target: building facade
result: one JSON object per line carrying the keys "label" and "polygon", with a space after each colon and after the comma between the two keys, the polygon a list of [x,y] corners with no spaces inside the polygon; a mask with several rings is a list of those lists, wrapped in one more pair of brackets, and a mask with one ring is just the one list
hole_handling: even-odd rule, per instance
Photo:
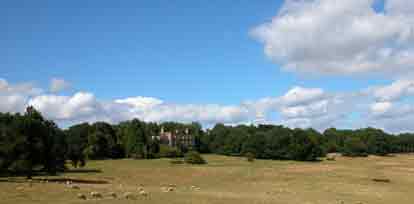
{"label": "building facade", "polygon": [[190,133],[189,129],[187,128],[183,131],[176,130],[174,131],[165,131],[163,127],[161,127],[160,133],[156,136],[152,136],[153,139],[157,139],[159,140],[161,144],[169,145],[171,147],[177,147],[181,145],[182,146],[189,148],[193,147],[195,144],[195,140],[194,136]]}

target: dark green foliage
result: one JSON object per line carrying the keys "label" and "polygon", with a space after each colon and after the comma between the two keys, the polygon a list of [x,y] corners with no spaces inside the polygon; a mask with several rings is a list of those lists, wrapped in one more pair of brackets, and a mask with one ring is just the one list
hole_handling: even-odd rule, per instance
{"label": "dark green foliage", "polygon": [[246,157],[248,162],[253,162],[255,159],[255,155],[253,153],[249,152],[248,151],[245,155],[245,157]]}
{"label": "dark green foliage", "polygon": [[111,125],[107,123],[103,122],[97,122],[92,125],[89,129],[88,140],[88,145],[86,153],[88,158],[93,159],[111,158],[115,158],[115,155],[113,155],[114,149],[117,148],[117,143],[115,131]]}
{"label": "dark green foliage", "polygon": [[[137,119],[113,125],[103,122],[97,122],[92,124],[84,123],[72,126],[63,131],[52,121],[45,120],[41,114],[30,106],[24,115],[18,114],[0,113],[0,173],[20,173],[31,177],[34,171],[43,171],[52,174],[65,170],[65,161],[69,159],[74,167],[84,166],[87,159],[125,158],[150,159],[162,157],[176,158],[183,157],[187,151],[191,162],[198,159],[198,152],[222,154],[232,156],[246,156],[250,161],[254,158],[265,159],[315,161],[329,152],[338,152],[348,156],[366,156],[371,154],[383,156],[392,153],[403,153],[414,152],[414,134],[390,135],[378,129],[370,128],[351,130],[339,130],[332,128],[325,130],[323,134],[311,129],[291,129],[283,126],[267,125],[255,126],[251,125],[227,126],[223,124],[217,124],[211,129],[204,131],[199,123],[184,124],[173,122],[165,122],[160,124],[144,122]],[[167,131],[181,134],[187,131],[195,138],[192,145],[188,147],[177,140],[177,145],[173,147],[161,144],[155,136],[159,135],[162,126]]]}
{"label": "dark green foliage", "polygon": [[384,156],[390,153],[403,152],[400,148],[406,144],[414,144],[407,141],[400,143],[402,138],[399,136],[390,135],[386,133],[381,130],[372,128],[364,128],[366,129],[350,130],[345,130],[327,129],[324,133],[326,139],[325,146],[328,152],[338,152],[342,153],[347,156],[367,156],[371,154],[375,155]]}
{"label": "dark green foliage", "polygon": [[65,169],[65,157],[67,149],[66,141],[63,132],[56,126],[54,122],[43,119],[42,115],[32,107],[28,107],[24,115],[16,114],[0,114],[0,151],[1,171],[21,174],[25,174],[30,179],[33,175],[35,170],[42,170],[51,174],[54,174]]}
{"label": "dark green foliage", "polygon": [[185,163],[192,164],[206,164],[206,162],[198,152],[194,151],[189,151],[189,152],[185,154],[184,159]]}
{"label": "dark green foliage", "polygon": [[312,129],[305,130],[299,129],[295,129],[291,138],[291,141],[289,147],[290,154],[290,158],[294,160],[305,161],[313,161],[325,155],[322,148],[322,144],[320,141],[320,134],[314,130]]}
{"label": "dark green foliage", "polygon": [[168,146],[169,145],[160,145],[159,147],[160,149],[158,154],[160,157],[171,158],[182,157],[184,156],[182,152],[177,148]]}
{"label": "dark green foliage", "polygon": [[86,157],[84,153],[86,148],[88,147],[88,138],[90,126],[88,123],[83,123],[81,124],[75,125],[70,127],[69,129],[65,131],[67,137],[68,147],[68,151],[67,158],[71,160],[72,161],[72,165],[76,168],[79,166],[84,166],[85,164]]}
{"label": "dark green foliage", "polygon": [[343,155],[348,156],[355,157],[360,156],[358,157],[363,157],[368,156],[368,146],[358,137],[351,137],[345,141]]}

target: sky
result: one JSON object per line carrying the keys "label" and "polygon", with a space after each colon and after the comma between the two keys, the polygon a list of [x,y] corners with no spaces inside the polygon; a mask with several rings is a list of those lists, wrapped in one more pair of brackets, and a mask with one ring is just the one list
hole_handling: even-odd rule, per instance
{"label": "sky", "polygon": [[76,123],[102,121],[113,123],[136,118],[146,121],[170,121],[187,122],[196,121],[208,128],[219,122],[230,125],[260,123],[279,124],[291,127],[312,128],[323,130],[330,127],[345,128],[358,128],[370,126],[393,132],[414,131],[414,15],[414,2],[403,0],[274,0],[252,1],[248,0],[232,1],[227,0],[193,1],[187,0],[165,1],[158,0],[120,1],[75,0],[71,1],[3,1],[0,10],[0,112],[24,112],[25,106],[32,105],[46,117],[55,121],[63,128]]}

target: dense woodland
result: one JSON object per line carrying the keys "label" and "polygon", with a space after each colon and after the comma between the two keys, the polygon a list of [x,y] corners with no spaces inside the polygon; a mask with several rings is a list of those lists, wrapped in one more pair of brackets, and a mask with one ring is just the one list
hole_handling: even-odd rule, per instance
{"label": "dense woodland", "polygon": [[[97,122],[92,124],[84,123],[75,125],[63,130],[58,127],[53,121],[47,120],[37,111],[32,107],[28,107],[24,114],[0,113],[0,175],[23,174],[30,178],[40,172],[52,174],[64,171],[68,162],[75,167],[83,167],[88,159],[115,159],[122,158],[151,159],[163,157],[182,157],[186,152],[191,150],[203,153],[213,153],[232,156],[239,156],[252,155],[256,158],[265,159],[315,161],[331,152],[337,152],[347,156],[366,156],[371,154],[385,156],[391,153],[403,153],[414,152],[414,134],[406,134],[392,135],[378,129],[369,128],[354,130],[339,130],[332,128],[321,133],[313,129],[291,129],[283,126],[267,125],[255,126],[251,125],[227,126],[219,123],[212,128],[204,131],[199,123],[184,124],[172,122],[156,123],[148,123],[135,119],[114,125],[103,122]],[[195,138],[195,145],[192,150],[180,145],[174,148],[162,144],[151,136],[158,135],[162,126],[167,131],[183,131],[187,129]]]}

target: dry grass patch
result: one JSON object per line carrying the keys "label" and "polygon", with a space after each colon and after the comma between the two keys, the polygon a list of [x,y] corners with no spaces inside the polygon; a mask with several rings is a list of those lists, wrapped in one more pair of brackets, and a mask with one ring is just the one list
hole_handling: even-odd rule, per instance
{"label": "dry grass patch", "polygon": [[[411,204],[414,199],[412,192],[414,188],[414,155],[398,155],[394,157],[379,157],[355,158],[337,157],[335,161],[310,162],[272,161],[257,160],[253,162],[248,162],[243,158],[208,155],[203,155],[208,162],[206,166],[176,165],[171,165],[168,159],[148,160],[116,160],[92,161],[88,163],[88,168],[102,170],[102,172],[76,172],[68,173],[61,177],[51,177],[47,179],[57,179],[68,178],[80,181],[88,180],[93,181],[108,181],[108,184],[77,183],[79,189],[67,188],[63,182],[35,183],[30,188],[29,183],[8,181],[4,178],[0,180],[0,203],[26,204],[31,203],[37,203],[41,204],[56,203],[70,204],[75,203],[113,203],[180,204],[184,203],[211,204],[247,204],[258,203],[262,204],[279,203],[299,204],[308,203],[323,204],[348,203],[387,204],[391,203],[406,204]],[[99,192],[104,196],[100,199],[90,199],[90,192]],[[390,179],[391,183],[372,182],[373,178],[385,178]],[[174,185],[174,190],[166,193],[162,191],[163,186],[169,187],[170,183]],[[136,199],[126,199],[122,196],[127,192],[132,193]],[[78,199],[78,194],[86,195],[88,200]],[[139,187],[143,188],[147,196],[140,195]],[[111,193],[115,193],[118,198],[112,198]],[[193,190],[195,185],[199,190]]]}

